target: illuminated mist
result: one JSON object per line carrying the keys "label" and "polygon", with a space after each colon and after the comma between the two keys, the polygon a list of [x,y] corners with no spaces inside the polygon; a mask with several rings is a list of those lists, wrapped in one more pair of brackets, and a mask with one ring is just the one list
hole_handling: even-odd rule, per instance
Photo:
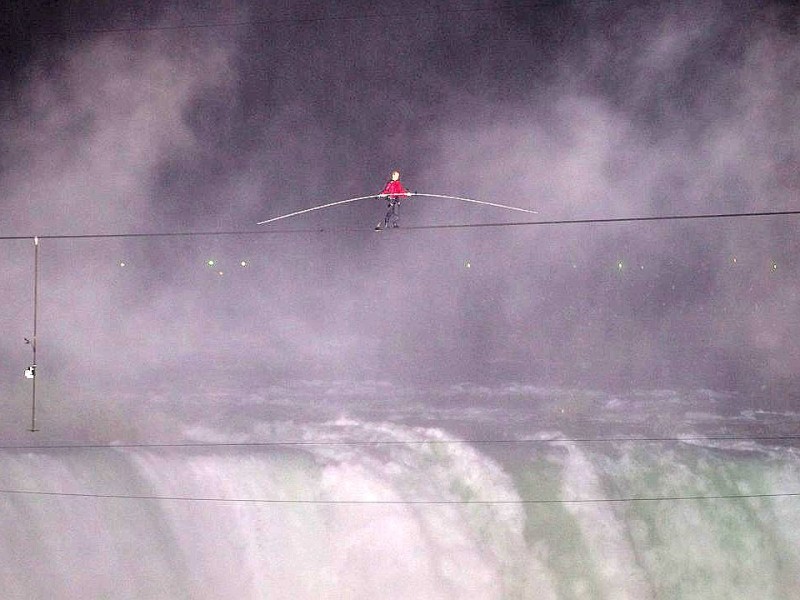
{"label": "illuminated mist", "polygon": [[[791,441],[590,448],[574,444],[502,449],[449,441],[578,437],[793,434],[800,419],[800,248],[796,215],[650,222],[412,229],[408,226],[494,224],[529,220],[526,215],[440,199],[404,200],[399,231],[373,232],[386,207],[380,200],[359,202],[260,227],[255,222],[327,202],[378,192],[395,167],[410,190],[480,199],[536,210],[538,221],[800,210],[800,52],[797,10],[789,4],[719,1],[707,3],[368,3],[228,3],[212,9],[200,3],[76,3],[70,9],[16,8],[4,25],[0,167],[1,236],[0,399],[2,444],[333,442],[332,447],[74,450],[1,451],[0,488],[119,496],[429,500],[785,494],[800,491],[796,449]],[[368,598],[385,591],[392,598],[730,598],[742,590],[788,599],[797,587],[799,525],[792,496],[709,505],[652,504],[421,506],[270,506],[25,496],[6,494],[0,584],[16,598],[64,597]],[[31,357],[34,234],[42,238],[37,323],[39,433],[29,433],[31,387],[22,375]],[[70,583],[92,538],[97,571]],[[751,554],[760,560],[747,577],[733,571]],[[335,444],[354,439],[396,445],[352,448]],[[699,535],[687,559],[681,539]],[[12,560],[19,544],[30,558]]]}

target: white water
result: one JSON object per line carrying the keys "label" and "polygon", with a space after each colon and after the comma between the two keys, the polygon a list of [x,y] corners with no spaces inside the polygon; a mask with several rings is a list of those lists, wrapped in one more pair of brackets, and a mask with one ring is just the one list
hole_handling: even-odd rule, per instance
{"label": "white water", "polygon": [[[450,438],[443,429],[339,418],[323,424],[296,426],[297,438],[334,444],[288,447],[138,448],[0,451],[0,489],[89,494],[203,498],[207,500],[165,500],[0,494],[0,589],[4,599],[138,598],[291,599],[585,599],[730,598],[794,599],[800,589],[800,498],[738,499],[526,504],[408,504],[403,501],[530,500],[703,496],[800,492],[800,456],[796,449],[740,444],[583,444],[563,442],[498,447],[439,443]],[[257,503],[244,500],[375,501],[383,504]],[[353,445],[335,444],[356,439],[367,442],[412,442]]]}

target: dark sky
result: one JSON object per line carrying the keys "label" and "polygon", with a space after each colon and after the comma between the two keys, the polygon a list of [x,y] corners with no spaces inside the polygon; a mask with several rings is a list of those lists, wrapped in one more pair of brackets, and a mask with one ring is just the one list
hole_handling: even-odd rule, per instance
{"label": "dark sky", "polygon": [[[463,196],[539,210],[541,220],[800,209],[800,53],[797,12],[789,3],[733,2],[346,3],[286,2],[269,3],[25,3],[3,14],[0,182],[4,236],[259,229],[254,222],[321,203],[378,192],[394,167],[412,191]],[[518,382],[591,388],[709,388],[746,393],[758,401],[796,405],[800,370],[797,217],[659,223],[372,232],[385,207],[377,200],[334,208],[280,223],[280,228],[358,227],[362,232],[183,238],[44,240],[41,250],[40,385],[53,395],[106,383],[143,390],[169,382],[179,388],[300,380],[391,381],[422,386],[441,381]],[[2,372],[7,400],[27,395],[21,372],[28,361],[32,316],[32,244],[3,240]],[[516,214],[449,201],[411,199],[402,206],[402,225],[481,223],[520,219]]]}

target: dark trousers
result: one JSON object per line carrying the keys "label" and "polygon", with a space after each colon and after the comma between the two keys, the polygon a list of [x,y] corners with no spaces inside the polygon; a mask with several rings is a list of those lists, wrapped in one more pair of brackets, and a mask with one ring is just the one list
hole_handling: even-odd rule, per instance
{"label": "dark trousers", "polygon": [[383,223],[384,228],[394,227],[398,227],[399,216],[398,213],[398,209],[400,201],[399,199],[388,199],[388,209]]}

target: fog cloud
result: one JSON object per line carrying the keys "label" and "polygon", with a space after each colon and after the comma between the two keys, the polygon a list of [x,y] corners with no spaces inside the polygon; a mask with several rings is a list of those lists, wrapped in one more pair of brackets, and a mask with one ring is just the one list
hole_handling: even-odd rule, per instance
{"label": "fog cloud", "polygon": [[[329,201],[378,192],[390,170],[398,167],[411,190],[479,198],[538,210],[541,220],[797,209],[799,53],[795,13],[786,9],[720,2],[712,5],[572,5],[475,11],[407,6],[375,19],[369,9],[325,16],[323,7],[289,6],[268,15],[246,6],[234,13],[261,24],[242,27],[77,35],[69,45],[45,45],[34,55],[6,113],[2,188],[5,235],[253,230],[255,221]],[[354,227],[360,231],[225,237],[47,240],[42,244],[41,378],[115,381],[129,386],[268,384],[274,380],[328,378],[351,380],[525,382],[602,387],[711,387],[755,390],[792,384],[800,367],[795,223],[793,217],[669,223],[524,227],[372,233],[384,209],[378,201],[323,211],[297,219],[292,227]],[[515,215],[446,201],[410,199],[401,206],[403,225],[513,220]],[[30,305],[30,247],[5,241],[3,266],[12,285],[4,294],[5,304],[24,319]],[[17,317],[2,346],[9,378],[26,363]],[[175,13],[165,9],[156,24],[169,23]]]}

